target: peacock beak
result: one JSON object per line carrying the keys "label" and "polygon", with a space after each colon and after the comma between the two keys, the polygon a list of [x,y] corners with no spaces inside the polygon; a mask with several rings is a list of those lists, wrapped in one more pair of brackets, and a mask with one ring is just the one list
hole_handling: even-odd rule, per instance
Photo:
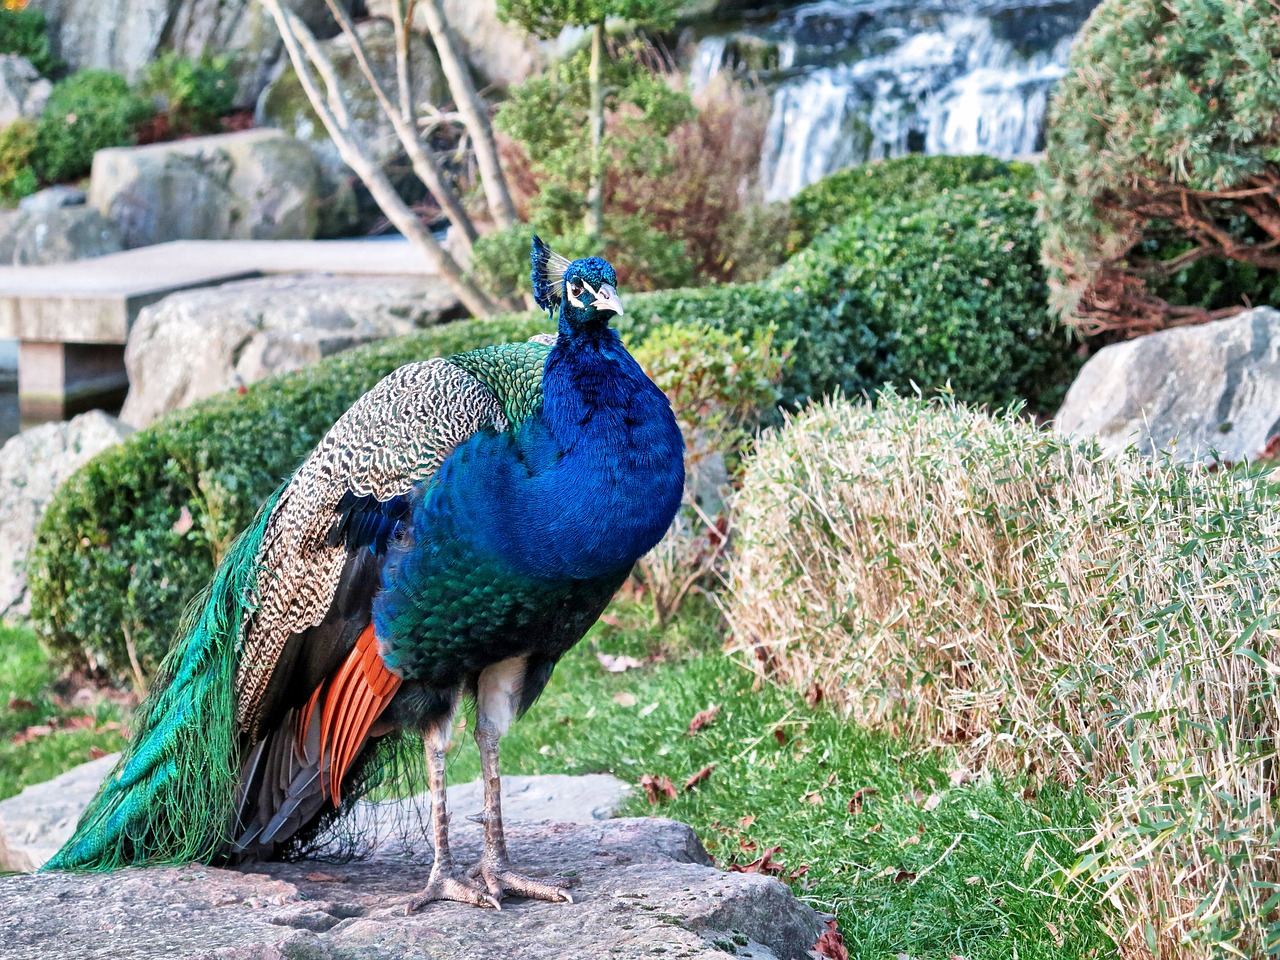
{"label": "peacock beak", "polygon": [[625,313],[619,296],[613,286],[606,283],[601,286],[592,305],[596,310],[611,310],[620,315]]}

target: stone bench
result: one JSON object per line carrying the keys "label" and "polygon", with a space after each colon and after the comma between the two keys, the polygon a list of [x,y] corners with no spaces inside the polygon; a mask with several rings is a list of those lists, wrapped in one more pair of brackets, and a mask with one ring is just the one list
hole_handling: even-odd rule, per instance
{"label": "stone bench", "polygon": [[176,241],[69,263],[45,266],[0,267],[0,339],[19,340],[18,389],[23,418],[60,419],[91,407],[120,402],[128,388],[122,352],[133,322],[144,307],[178,291],[271,274],[322,273],[369,276],[421,275],[428,271],[421,257],[406,240],[269,241]]}

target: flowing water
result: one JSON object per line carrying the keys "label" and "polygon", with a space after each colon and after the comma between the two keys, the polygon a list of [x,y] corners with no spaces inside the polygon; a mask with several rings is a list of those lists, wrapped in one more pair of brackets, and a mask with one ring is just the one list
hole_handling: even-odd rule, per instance
{"label": "flowing water", "polygon": [[757,75],[772,91],[773,104],[762,157],[762,180],[768,200],[783,199],[831,172],[860,162],[910,153],[986,153],[1002,157],[1026,155],[1042,149],[1049,94],[1065,70],[1071,41],[1095,4],[1093,0],[935,0],[823,0],[729,24],[707,25],[694,50],[689,72],[696,90],[727,69]]}

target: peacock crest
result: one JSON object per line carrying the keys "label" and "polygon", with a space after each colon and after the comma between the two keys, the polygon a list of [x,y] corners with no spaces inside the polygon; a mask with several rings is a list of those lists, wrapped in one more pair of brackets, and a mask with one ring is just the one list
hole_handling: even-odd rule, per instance
{"label": "peacock crest", "polygon": [[531,275],[534,299],[539,307],[552,313],[564,299],[565,287],[564,276],[572,261],[553,251],[535,234],[532,240],[531,259],[532,268]]}

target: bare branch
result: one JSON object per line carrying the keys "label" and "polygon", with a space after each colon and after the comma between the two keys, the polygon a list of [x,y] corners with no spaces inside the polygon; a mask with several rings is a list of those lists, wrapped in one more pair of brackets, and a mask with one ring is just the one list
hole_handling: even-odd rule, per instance
{"label": "bare branch", "polygon": [[[350,44],[359,69],[372,90],[382,111],[391,122],[417,176],[436,199],[445,215],[460,235],[463,246],[468,250],[477,238],[477,231],[458,194],[448,182],[434,153],[420,137],[413,119],[412,99],[409,91],[407,66],[403,75],[400,111],[394,107],[374,72],[349,14],[337,0],[325,1]],[[400,59],[400,37],[397,33],[397,61]]]}
{"label": "bare branch", "polygon": [[[331,62],[304,23],[278,0],[260,0],[275,21],[302,88],[346,163],[360,178],[388,218],[423,254],[429,265],[446,280],[468,310],[479,317],[494,313],[497,305],[466,276],[458,264],[440,245],[394,190],[386,176],[359,141],[350,134],[350,115],[343,97],[339,80]],[[327,89],[322,93],[315,74],[321,77]]]}
{"label": "bare branch", "polygon": [[421,0],[420,5],[459,111],[474,140],[476,158],[490,213],[499,227],[511,226],[519,220],[499,162],[497,147],[488,113],[488,105],[479,97],[454,35],[443,15],[438,0]]}

